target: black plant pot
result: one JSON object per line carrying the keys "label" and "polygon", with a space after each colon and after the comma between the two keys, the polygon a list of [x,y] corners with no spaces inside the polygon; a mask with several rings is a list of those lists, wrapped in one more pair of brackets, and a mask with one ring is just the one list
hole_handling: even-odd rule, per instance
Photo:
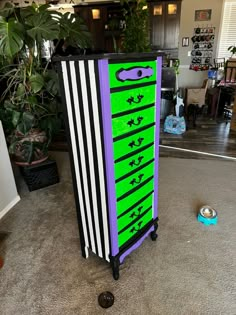
{"label": "black plant pot", "polygon": [[46,187],[55,184],[59,182],[59,178],[56,161],[47,159],[49,160],[47,160],[39,164],[24,166],[20,166],[20,170],[23,177],[28,187],[29,191],[31,191]]}

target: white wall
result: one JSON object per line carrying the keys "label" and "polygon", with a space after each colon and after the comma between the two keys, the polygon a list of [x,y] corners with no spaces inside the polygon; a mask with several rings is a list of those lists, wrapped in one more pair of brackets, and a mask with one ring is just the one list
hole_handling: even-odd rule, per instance
{"label": "white wall", "polygon": [[[198,87],[202,85],[203,81],[207,77],[208,71],[200,71],[196,72],[192,70],[189,70],[189,67],[191,59],[188,55],[188,51],[191,51],[192,47],[192,43],[191,38],[193,35],[193,31],[195,27],[202,26],[212,26],[216,28],[215,32],[214,49],[213,54],[213,58],[215,57],[221,17],[221,13],[223,4],[223,0],[183,0],[181,8],[180,30],[179,43],[179,50],[180,68],[179,83],[180,87]],[[195,22],[194,19],[195,10],[200,10],[203,9],[211,9],[212,11],[211,20],[206,22]],[[182,47],[182,37],[189,37],[189,47]]]}
{"label": "white wall", "polygon": [[2,124],[0,120],[0,220],[20,199],[20,198],[16,189],[16,187],[12,169],[9,157],[5,139],[2,127]]}

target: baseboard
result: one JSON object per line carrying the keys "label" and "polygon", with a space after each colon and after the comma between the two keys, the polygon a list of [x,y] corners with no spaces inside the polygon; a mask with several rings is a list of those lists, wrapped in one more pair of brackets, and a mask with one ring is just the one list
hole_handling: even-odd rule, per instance
{"label": "baseboard", "polygon": [[6,215],[7,212],[15,205],[20,201],[20,197],[18,194],[4,209],[0,211],[0,221],[4,215]]}

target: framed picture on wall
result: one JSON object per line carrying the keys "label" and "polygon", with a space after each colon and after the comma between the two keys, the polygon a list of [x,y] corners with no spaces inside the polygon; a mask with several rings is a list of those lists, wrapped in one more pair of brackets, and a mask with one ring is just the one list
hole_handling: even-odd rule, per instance
{"label": "framed picture on wall", "polygon": [[183,37],[182,40],[182,47],[188,47],[189,45],[189,37]]}
{"label": "framed picture on wall", "polygon": [[212,10],[210,9],[207,9],[203,10],[195,10],[195,21],[207,21],[211,20],[211,16]]}

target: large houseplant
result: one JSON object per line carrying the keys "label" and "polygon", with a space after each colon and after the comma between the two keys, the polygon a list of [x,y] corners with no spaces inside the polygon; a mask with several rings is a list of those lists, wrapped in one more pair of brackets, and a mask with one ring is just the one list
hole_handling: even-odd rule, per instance
{"label": "large houseplant", "polygon": [[148,9],[146,0],[121,0],[121,3],[124,7],[124,15],[126,26],[123,32],[122,37],[122,47],[123,51],[128,53],[131,52],[146,52],[150,51],[150,42],[148,30]]}
{"label": "large houseplant", "polygon": [[0,61],[1,87],[5,86],[5,88],[1,88],[0,105],[0,115],[9,144],[9,152],[17,163],[33,163],[36,161],[41,161],[47,157],[47,150],[53,134],[58,130],[60,122],[58,114],[59,94],[57,75],[55,70],[51,66],[50,60],[45,60],[42,55],[42,49],[46,41],[53,41],[59,43],[63,40],[66,46],[71,46],[80,48],[84,48],[88,46],[90,42],[90,35],[80,18],[73,14],[66,13],[64,16],[60,13],[48,10],[50,6],[46,5],[38,6],[34,4],[23,8],[18,8],[8,3],[0,12]]}

